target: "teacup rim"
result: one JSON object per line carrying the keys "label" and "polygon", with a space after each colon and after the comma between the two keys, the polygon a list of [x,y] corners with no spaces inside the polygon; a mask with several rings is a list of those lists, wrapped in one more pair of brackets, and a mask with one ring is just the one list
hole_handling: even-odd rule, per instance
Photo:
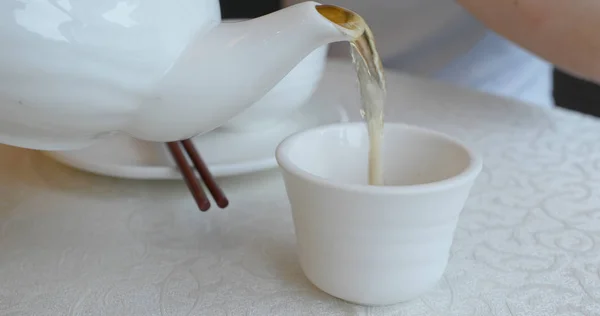
{"label": "teacup rim", "polygon": [[479,175],[483,168],[483,161],[482,157],[463,142],[447,134],[427,128],[405,123],[395,122],[386,122],[384,127],[407,129],[441,138],[459,147],[465,151],[469,158],[469,165],[459,173],[451,177],[441,180],[422,184],[391,186],[377,186],[362,184],[339,183],[313,174],[302,169],[292,162],[288,154],[290,148],[296,140],[310,133],[324,131],[339,128],[353,129],[366,127],[364,122],[342,122],[323,125],[294,133],[283,139],[277,147],[275,155],[278,164],[280,168],[289,173],[306,181],[314,183],[321,186],[347,191],[360,193],[381,195],[422,194],[445,190],[460,186],[475,179]]}

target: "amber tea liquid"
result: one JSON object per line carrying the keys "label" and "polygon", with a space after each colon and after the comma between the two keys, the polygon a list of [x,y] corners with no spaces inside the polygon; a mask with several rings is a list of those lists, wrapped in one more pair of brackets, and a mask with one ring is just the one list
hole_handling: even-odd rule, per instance
{"label": "amber tea liquid", "polygon": [[369,27],[359,15],[339,7],[327,5],[321,5],[316,7],[319,13],[331,21],[345,28],[353,30],[360,30],[361,35],[350,42],[352,59],[356,69],[362,104],[361,115],[366,122],[369,138],[369,158],[368,169],[369,173],[368,180],[370,185],[384,185],[383,173],[382,150],[384,119],[384,109],[386,93],[386,87],[382,63],[376,48],[373,35]]}

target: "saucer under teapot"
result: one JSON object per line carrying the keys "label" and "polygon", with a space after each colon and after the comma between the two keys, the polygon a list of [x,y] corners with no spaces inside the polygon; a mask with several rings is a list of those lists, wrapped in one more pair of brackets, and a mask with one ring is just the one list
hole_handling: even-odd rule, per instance
{"label": "saucer under teapot", "polygon": [[[313,97],[289,117],[271,128],[252,132],[236,132],[220,129],[192,138],[214,177],[234,176],[273,168],[277,166],[274,154],[277,146],[284,138],[298,131],[313,127],[332,123],[348,121],[348,114],[338,97],[317,92]],[[181,180],[182,176],[165,147],[163,143],[148,142],[134,139],[126,135],[118,134],[98,141],[93,145],[80,150],[68,151],[49,151],[44,153],[64,165],[84,171],[105,176],[134,179],[168,179]]]}

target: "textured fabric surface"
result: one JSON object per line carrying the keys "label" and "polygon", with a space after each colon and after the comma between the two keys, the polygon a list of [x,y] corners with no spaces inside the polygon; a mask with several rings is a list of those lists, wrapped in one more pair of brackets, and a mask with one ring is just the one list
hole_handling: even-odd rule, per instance
{"label": "textured fabric surface", "polygon": [[[92,176],[61,166],[37,152],[2,146],[0,151],[0,315],[258,315],[370,315],[374,316],[469,315],[503,316],[600,315],[600,142],[600,123],[596,119],[558,109],[533,107],[512,101],[388,72],[389,90],[388,120],[402,121],[445,132],[466,141],[484,156],[484,168],[460,217],[447,269],[438,285],[422,297],[404,304],[374,308],[357,306],[333,298],[312,287],[302,273],[295,257],[293,225],[283,183],[277,170],[220,180],[231,201],[231,208],[199,213],[182,181],[134,181]],[[330,62],[320,93],[334,93],[358,119],[357,89],[351,65]]]}

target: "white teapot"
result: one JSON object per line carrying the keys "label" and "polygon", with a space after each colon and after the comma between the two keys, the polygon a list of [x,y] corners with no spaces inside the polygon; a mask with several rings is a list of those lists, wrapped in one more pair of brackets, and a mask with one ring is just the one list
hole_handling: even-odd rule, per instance
{"label": "white teapot", "polygon": [[319,13],[319,3],[307,1],[259,18],[237,23],[221,23],[219,0],[1,0],[0,8],[0,143],[22,147],[46,150],[69,150],[87,146],[100,136],[121,131],[141,140],[164,142],[189,138],[218,127],[262,97],[300,61],[317,47],[333,42],[352,39],[360,35],[362,30],[336,24]]}

